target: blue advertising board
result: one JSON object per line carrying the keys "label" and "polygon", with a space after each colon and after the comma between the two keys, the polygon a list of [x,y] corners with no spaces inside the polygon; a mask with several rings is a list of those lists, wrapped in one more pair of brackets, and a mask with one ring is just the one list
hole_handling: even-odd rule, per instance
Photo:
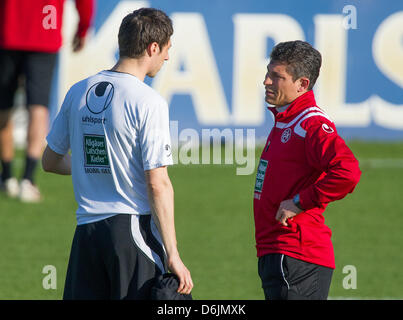
{"label": "blue advertising board", "polygon": [[[186,129],[198,130],[215,128],[222,132],[226,129],[253,129],[256,139],[267,137],[272,124],[272,118],[265,102],[263,82],[271,50],[277,42],[300,39],[307,41],[321,52],[323,61],[320,75],[314,89],[318,105],[325,110],[335,123],[341,135],[347,139],[361,139],[394,140],[403,138],[403,0],[312,0],[308,1],[288,0],[279,1],[261,0],[159,0],[137,1],[98,0],[94,25],[85,50],[78,54],[73,54],[66,40],[59,59],[58,86],[59,104],[69,86],[81,79],[101,70],[111,68],[118,58],[117,33],[121,20],[126,14],[139,7],[148,6],[162,9],[172,18],[174,29],[169,60],[154,79],[147,78],[146,82],[158,91],[169,103],[171,121],[175,121],[179,132]],[[69,39],[75,30],[74,17],[74,3],[70,2],[65,11],[65,39]]]}

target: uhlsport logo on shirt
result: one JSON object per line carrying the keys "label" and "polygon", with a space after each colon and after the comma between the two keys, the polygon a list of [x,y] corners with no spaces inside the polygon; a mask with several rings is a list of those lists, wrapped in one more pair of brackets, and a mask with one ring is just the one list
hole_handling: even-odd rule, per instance
{"label": "uhlsport logo on shirt", "polygon": [[165,145],[166,156],[169,157],[170,157],[172,153],[171,148],[172,147],[168,144]]}
{"label": "uhlsport logo on shirt", "polygon": [[110,105],[113,98],[114,92],[114,88],[111,82],[102,81],[97,83],[90,87],[91,88],[87,91],[86,98],[86,105],[89,111],[94,114],[99,114],[106,110]]}

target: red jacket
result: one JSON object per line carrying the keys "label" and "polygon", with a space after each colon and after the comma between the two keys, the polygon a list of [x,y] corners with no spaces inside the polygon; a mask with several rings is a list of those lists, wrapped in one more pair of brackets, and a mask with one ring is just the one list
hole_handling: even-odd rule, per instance
{"label": "red jacket", "polygon": [[[262,153],[257,173],[254,195],[254,204],[255,232],[257,252],[258,257],[271,253],[281,253],[308,262],[328,267],[335,268],[334,254],[331,239],[331,231],[325,224],[323,213],[329,202],[341,199],[353,191],[360,178],[361,173],[358,162],[343,140],[338,134],[333,123],[323,111],[316,106],[313,92],[309,91],[295,100],[284,112],[278,113],[272,108],[275,115],[275,123]],[[281,225],[275,218],[279,206],[282,201],[293,198],[296,194],[300,194],[300,204],[306,210],[288,221],[288,227]]]}
{"label": "red jacket", "polygon": [[[11,50],[38,51],[54,53],[58,51],[62,44],[62,37],[61,32],[64,2],[64,0],[0,0],[0,48]],[[78,27],[78,34],[81,38],[85,36],[90,25],[94,9],[94,0],[75,0],[80,19]],[[49,27],[51,22],[56,22]]]}

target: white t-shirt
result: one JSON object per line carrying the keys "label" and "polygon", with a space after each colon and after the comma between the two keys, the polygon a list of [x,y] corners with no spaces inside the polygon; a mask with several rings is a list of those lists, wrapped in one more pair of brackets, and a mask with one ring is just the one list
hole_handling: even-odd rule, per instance
{"label": "white t-shirt", "polygon": [[102,71],[97,74],[75,84],[68,92],[47,138],[48,145],[55,152],[64,156],[71,149],[72,159],[72,178],[75,197],[78,204],[77,215],[77,223],[82,224],[97,221],[120,213],[135,214],[150,214],[144,171],[173,164],[169,128],[169,112],[167,103],[157,92],[131,74],[108,71]]}

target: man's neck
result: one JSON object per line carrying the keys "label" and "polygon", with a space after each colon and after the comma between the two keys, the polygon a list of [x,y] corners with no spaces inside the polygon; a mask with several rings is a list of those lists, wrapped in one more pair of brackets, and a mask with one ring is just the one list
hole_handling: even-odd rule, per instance
{"label": "man's neck", "polygon": [[146,68],[142,59],[122,58],[121,57],[116,64],[111,70],[112,71],[127,73],[132,75],[139,79],[140,81],[144,81],[145,77],[147,73]]}
{"label": "man's neck", "polygon": [[276,111],[279,113],[283,112],[288,108],[290,104],[286,104],[288,105],[280,106],[276,106]]}
{"label": "man's neck", "polygon": [[283,112],[297,99],[301,96],[305,94],[305,93],[309,91],[305,91],[297,95],[293,101],[288,104],[281,106],[275,106],[277,112],[279,113]]}

